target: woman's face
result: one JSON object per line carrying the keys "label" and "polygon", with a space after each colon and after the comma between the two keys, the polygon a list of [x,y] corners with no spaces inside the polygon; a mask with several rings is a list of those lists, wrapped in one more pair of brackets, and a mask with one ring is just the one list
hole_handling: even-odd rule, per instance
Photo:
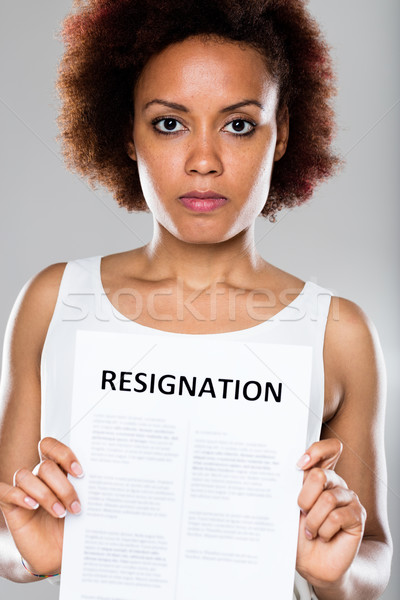
{"label": "woman's face", "polygon": [[[268,195],[273,164],[285,153],[288,131],[287,114],[277,123],[276,113],[278,94],[277,86],[270,77],[260,53],[248,46],[244,49],[234,42],[205,41],[197,36],[172,45],[150,59],[143,71],[134,91],[134,107],[133,140],[128,146],[129,157],[137,161],[139,175],[145,199],[157,222],[178,239],[191,243],[215,243],[227,240],[252,226],[263,207]],[[193,198],[193,193],[221,197],[213,200]]]}

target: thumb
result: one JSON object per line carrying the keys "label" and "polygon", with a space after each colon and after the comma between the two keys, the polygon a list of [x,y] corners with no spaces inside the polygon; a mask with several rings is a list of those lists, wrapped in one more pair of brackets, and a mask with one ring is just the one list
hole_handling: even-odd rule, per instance
{"label": "thumb", "polygon": [[297,464],[299,468],[306,472],[312,468],[315,467],[326,469],[334,469],[339,459],[343,449],[343,445],[341,441],[336,438],[331,438],[329,439],[321,440],[312,444],[298,462]]}

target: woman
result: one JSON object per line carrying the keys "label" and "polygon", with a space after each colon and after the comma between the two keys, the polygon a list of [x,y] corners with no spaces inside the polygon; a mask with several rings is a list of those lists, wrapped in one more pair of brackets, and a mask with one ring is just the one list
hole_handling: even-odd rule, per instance
{"label": "woman", "polygon": [[[119,204],[130,210],[151,210],[154,222],[153,238],[146,246],[123,253],[52,265],[40,273],[25,287],[16,304],[6,338],[7,367],[3,379],[0,486],[3,527],[1,575],[16,581],[33,581],[36,577],[60,572],[65,509],[79,515],[79,499],[65,473],[80,476],[79,459],[61,439],[67,430],[68,395],[58,382],[68,379],[74,326],[62,317],[64,295],[84,290],[103,298],[120,321],[106,324],[110,330],[136,326],[150,331],[210,335],[265,336],[265,340],[291,342],[301,327],[302,335],[315,335],[316,362],[313,368],[313,413],[308,434],[310,444],[299,464],[306,474],[298,502],[301,510],[294,595],[298,598],[378,598],[386,586],[390,570],[391,540],[386,517],[385,462],[383,447],[384,367],[376,330],[356,304],[326,294],[314,326],[311,319],[283,323],[282,312],[303,302],[305,308],[323,291],[268,263],[255,251],[254,224],[259,213],[273,220],[280,208],[297,206],[309,198],[316,184],[333,173],[340,161],[330,149],[334,124],[329,100],[335,90],[329,54],[316,25],[299,1],[252,2],[247,8],[235,2],[172,2],[165,6],[150,2],[92,0],[67,20],[63,29],[67,48],[60,70],[59,87],[63,103],[60,120],[67,164],[112,190]],[[102,321],[93,318],[93,307],[83,303],[88,319],[79,327],[106,328]],[[261,327],[278,317],[273,333]],[[52,377],[55,369],[63,369],[66,379]],[[260,310],[258,292],[267,298]],[[321,441],[317,441],[322,419]]]}

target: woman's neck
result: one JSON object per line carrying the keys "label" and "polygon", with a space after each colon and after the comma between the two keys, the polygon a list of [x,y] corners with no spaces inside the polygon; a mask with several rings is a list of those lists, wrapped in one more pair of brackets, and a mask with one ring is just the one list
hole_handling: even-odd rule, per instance
{"label": "woman's neck", "polygon": [[143,249],[145,262],[148,266],[147,274],[152,279],[164,279],[180,281],[187,289],[205,289],[218,282],[224,282],[232,285],[243,286],[246,281],[250,282],[256,277],[268,266],[256,250],[254,238],[254,228],[241,233],[226,241],[211,244],[201,243],[188,243],[177,238],[165,230],[157,229],[151,241]]}

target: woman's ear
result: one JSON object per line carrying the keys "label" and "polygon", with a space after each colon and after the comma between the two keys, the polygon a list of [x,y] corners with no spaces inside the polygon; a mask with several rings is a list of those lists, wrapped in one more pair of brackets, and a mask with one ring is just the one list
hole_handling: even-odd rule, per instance
{"label": "woman's ear", "polygon": [[286,151],[287,146],[289,137],[289,113],[287,105],[278,110],[277,119],[277,140],[276,144],[274,157],[274,161],[278,161],[282,158]]}
{"label": "woman's ear", "polygon": [[126,146],[128,155],[133,161],[137,161],[136,153],[135,148],[133,141],[134,140],[129,140],[131,141],[128,141]]}
{"label": "woman's ear", "polygon": [[133,161],[137,161],[137,159],[135,147],[133,139],[133,116],[131,113],[129,117],[129,122],[127,135],[126,142],[126,150],[128,155]]}

